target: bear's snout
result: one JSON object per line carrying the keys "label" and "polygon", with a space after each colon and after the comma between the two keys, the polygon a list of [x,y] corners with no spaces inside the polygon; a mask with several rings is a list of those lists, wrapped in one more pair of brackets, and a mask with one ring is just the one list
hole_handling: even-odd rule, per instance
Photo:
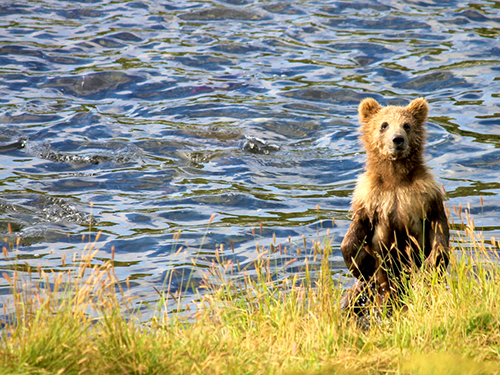
{"label": "bear's snout", "polygon": [[404,147],[405,139],[403,136],[394,136],[393,139],[394,146],[398,149],[402,149]]}
{"label": "bear's snout", "polygon": [[385,146],[388,153],[393,159],[396,158],[406,157],[408,149],[409,144],[409,140],[406,134],[400,130],[396,130],[390,134],[386,134],[385,139]]}

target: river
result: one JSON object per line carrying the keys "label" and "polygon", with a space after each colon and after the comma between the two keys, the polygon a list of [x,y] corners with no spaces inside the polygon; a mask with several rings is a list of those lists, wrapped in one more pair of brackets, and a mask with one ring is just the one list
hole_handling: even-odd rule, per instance
{"label": "river", "polygon": [[[391,1],[263,1],[251,0],[203,1],[107,0],[69,1],[7,1],[0,3],[0,233],[10,253],[0,259],[1,273],[38,277],[38,270],[61,272],[77,266],[72,260],[97,235],[95,264],[114,258],[116,275],[140,302],[153,303],[169,277],[172,292],[189,282],[197,286],[204,270],[221,256],[241,267],[231,277],[254,272],[253,265],[260,252],[274,249],[271,265],[278,280],[291,275],[304,276],[304,265],[317,263],[313,253],[314,243],[332,243],[331,266],[335,279],[350,281],[339,248],[350,221],[349,206],[357,176],[362,172],[365,155],[358,139],[357,107],[361,99],[371,96],[383,104],[405,105],[421,95],[430,103],[426,160],[447,193],[454,237],[462,231],[454,207],[468,207],[477,227],[489,239],[500,234],[500,2],[439,0]],[[1,278],[0,289],[4,308],[11,292],[6,280]]]}

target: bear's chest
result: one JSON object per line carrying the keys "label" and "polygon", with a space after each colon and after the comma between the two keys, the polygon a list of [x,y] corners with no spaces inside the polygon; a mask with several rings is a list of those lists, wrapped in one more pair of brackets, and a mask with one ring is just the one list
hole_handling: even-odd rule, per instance
{"label": "bear's chest", "polygon": [[371,211],[377,220],[401,229],[405,228],[410,229],[416,224],[420,224],[425,217],[429,206],[428,199],[425,194],[407,189],[395,189],[391,191],[379,192],[379,194],[374,193],[374,199],[371,200]]}
{"label": "bear's chest", "polygon": [[354,204],[359,208],[363,208],[373,223],[381,223],[402,229],[411,229],[421,224],[423,219],[426,218],[431,202],[439,192],[439,189],[432,179],[426,180],[418,180],[413,183],[390,186],[384,186],[377,184],[365,174],[360,179],[354,195]]}
{"label": "bear's chest", "polygon": [[374,251],[384,251],[384,249],[390,249],[396,246],[401,250],[409,248],[423,248],[423,243],[425,227],[424,223],[429,205],[427,197],[423,194],[411,193],[407,190],[396,189],[384,193],[374,194],[370,209],[373,215],[372,226],[373,224],[373,235],[370,248]]}

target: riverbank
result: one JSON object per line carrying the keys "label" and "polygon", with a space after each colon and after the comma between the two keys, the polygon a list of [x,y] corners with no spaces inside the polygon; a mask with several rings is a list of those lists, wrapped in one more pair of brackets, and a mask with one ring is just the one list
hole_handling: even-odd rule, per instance
{"label": "riverbank", "polygon": [[392,311],[390,319],[381,311],[366,330],[361,329],[357,321],[338,309],[342,289],[332,281],[328,259],[330,248],[328,242],[321,245],[317,254],[322,260],[320,270],[307,272],[304,280],[291,279],[271,281],[265,251],[256,264],[259,277],[223,282],[223,274],[232,266],[222,259],[210,270],[191,311],[169,314],[162,312],[167,299],[179,297],[159,291],[158,316],[146,322],[141,319],[140,310],[130,313],[131,299],[114,275],[112,260],[99,266],[93,265],[94,247],[89,244],[78,261],[81,266],[74,272],[60,272],[52,275],[39,273],[46,283],[35,283],[7,276],[15,291],[15,319],[3,326],[0,350],[0,372],[7,374],[307,374],[360,374],[383,373],[414,374],[497,374],[500,367],[500,281],[499,243],[492,240],[485,242],[470,223],[455,241],[456,245],[447,276],[442,281],[437,274],[416,273],[403,310]]}

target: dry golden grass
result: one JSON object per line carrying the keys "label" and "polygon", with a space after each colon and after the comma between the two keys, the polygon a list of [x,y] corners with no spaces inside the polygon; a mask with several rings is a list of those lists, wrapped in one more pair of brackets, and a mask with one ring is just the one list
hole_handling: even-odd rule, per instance
{"label": "dry golden grass", "polygon": [[[40,274],[41,280],[53,282],[50,290],[42,288],[40,283],[30,283],[15,276],[10,278],[15,301],[15,320],[3,327],[0,349],[0,372],[7,374],[368,374],[382,373],[415,374],[500,374],[500,275],[499,242],[486,243],[476,232],[471,222],[454,242],[458,244],[446,277],[418,272],[412,276],[412,284],[402,310],[393,310],[391,318],[377,317],[367,330],[360,329],[355,319],[339,309],[339,300],[343,290],[332,281],[328,260],[330,248],[328,243],[323,244],[318,255],[323,261],[315,279],[309,276],[299,282],[293,278],[278,282],[271,281],[266,255],[259,257],[256,266],[259,271],[257,278],[246,278],[238,283],[225,281],[224,272],[231,267],[222,257],[207,276],[194,313],[187,322],[187,314],[161,314],[145,323],[139,313],[125,315],[123,311],[133,304],[121,290],[110,260],[99,266],[92,265],[95,248],[90,244],[82,253],[78,269],[62,274]],[[163,294],[161,304],[166,304],[169,294]]]}

